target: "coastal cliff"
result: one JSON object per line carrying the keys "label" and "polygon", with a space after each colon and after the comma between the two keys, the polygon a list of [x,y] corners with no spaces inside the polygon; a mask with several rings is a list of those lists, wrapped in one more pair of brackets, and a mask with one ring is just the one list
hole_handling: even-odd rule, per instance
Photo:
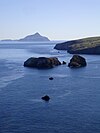
{"label": "coastal cliff", "polygon": [[91,38],[87,38],[76,40],[68,41],[63,43],[57,44],[56,45],[54,48],[54,49],[61,50],[67,50],[68,53],[73,54],[100,54],[100,37],[89,37]]}

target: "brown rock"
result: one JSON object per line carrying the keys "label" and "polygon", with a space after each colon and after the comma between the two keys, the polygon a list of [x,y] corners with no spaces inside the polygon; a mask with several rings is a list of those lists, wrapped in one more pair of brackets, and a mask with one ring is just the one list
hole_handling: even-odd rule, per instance
{"label": "brown rock", "polygon": [[77,55],[73,55],[72,60],[71,58],[69,65],[68,63],[68,67],[74,68],[83,67],[87,65],[85,58],[81,56]]}

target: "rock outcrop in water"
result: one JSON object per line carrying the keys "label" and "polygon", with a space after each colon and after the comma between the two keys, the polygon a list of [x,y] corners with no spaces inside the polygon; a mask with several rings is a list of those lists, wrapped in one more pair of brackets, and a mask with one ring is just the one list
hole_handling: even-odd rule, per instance
{"label": "rock outcrop in water", "polygon": [[30,58],[24,62],[24,66],[27,67],[31,67],[40,69],[44,69],[53,68],[55,66],[61,65],[61,62],[57,59],[59,58],[54,57],[48,58],[44,57],[34,58],[36,57],[32,57]]}
{"label": "rock outcrop in water", "polygon": [[81,56],[77,55],[73,55],[72,60],[71,58],[69,65],[68,63],[68,67],[75,68],[83,67],[87,65],[85,58],[84,58]]}
{"label": "rock outcrop in water", "polygon": [[51,98],[47,95],[46,95],[42,97],[42,100],[49,101],[50,99]]}
{"label": "rock outcrop in water", "polygon": [[53,77],[50,77],[49,80],[53,80]]}
{"label": "rock outcrop in water", "polygon": [[64,65],[67,63],[64,61],[61,63]]}
{"label": "rock outcrop in water", "polygon": [[69,41],[62,43],[56,44],[56,47],[55,45],[54,49],[61,50],[67,50],[68,53],[73,54],[100,54],[100,37],[89,37],[91,38],[87,38],[75,40]]}

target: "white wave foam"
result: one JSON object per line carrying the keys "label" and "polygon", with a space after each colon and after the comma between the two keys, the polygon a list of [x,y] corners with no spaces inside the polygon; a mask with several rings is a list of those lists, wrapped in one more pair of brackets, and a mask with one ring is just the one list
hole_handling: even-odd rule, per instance
{"label": "white wave foam", "polygon": [[11,82],[17,79],[21,78],[25,75],[23,74],[21,74],[17,73],[19,74],[14,74],[6,76],[1,77],[0,80],[0,88],[3,88],[6,87],[8,84],[13,83]]}

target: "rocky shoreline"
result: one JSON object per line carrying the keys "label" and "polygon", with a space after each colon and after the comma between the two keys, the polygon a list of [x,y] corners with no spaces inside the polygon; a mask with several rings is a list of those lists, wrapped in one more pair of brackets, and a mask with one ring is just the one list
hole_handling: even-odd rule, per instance
{"label": "rocky shoreline", "polygon": [[[57,59],[59,58],[53,57],[48,57],[50,58],[44,57],[35,58],[37,57],[32,57],[28,59],[24,62],[24,66],[27,67],[35,68],[42,69],[48,69],[52,68],[56,66],[62,65],[66,65],[66,63],[64,60],[62,63]],[[74,55],[70,60],[70,61],[67,66],[71,68],[76,68],[83,67],[87,65],[85,58],[79,55]]]}
{"label": "rocky shoreline", "polygon": [[100,53],[100,37],[89,37],[91,38],[87,38],[75,40],[69,41],[62,43],[56,44],[54,48],[54,49],[59,50],[67,50],[68,53],[73,54],[88,54],[99,55]]}

